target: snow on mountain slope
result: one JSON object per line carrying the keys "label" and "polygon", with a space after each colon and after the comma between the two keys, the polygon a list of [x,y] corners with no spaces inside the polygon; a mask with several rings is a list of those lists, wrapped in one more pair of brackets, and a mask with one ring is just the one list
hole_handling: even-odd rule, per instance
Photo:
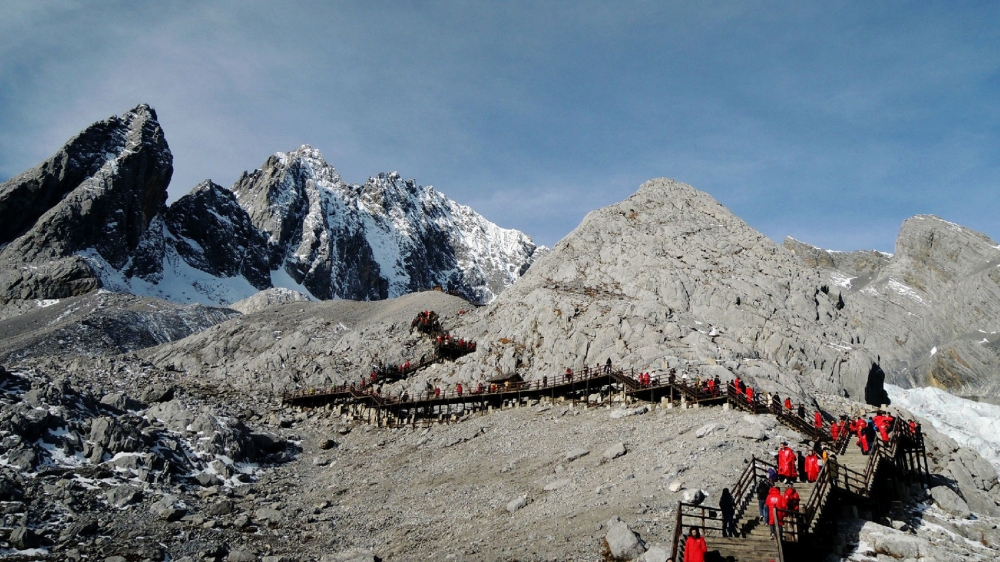
{"label": "snow on mountain slope", "polygon": [[935,429],[953,439],[960,445],[974,449],[1000,472],[1000,406],[978,402],[958,397],[942,390],[930,387],[907,389],[887,384],[886,389],[894,405],[901,407],[931,422]]}
{"label": "snow on mountain slope", "polygon": [[284,270],[293,281],[305,287],[316,298],[382,299],[439,286],[476,302],[487,303],[519,277],[535,259],[538,247],[522,232],[500,228],[467,207],[449,200],[444,194],[401,177],[398,173],[378,174],[360,185],[346,183],[317,150],[306,145],[293,152],[273,154],[260,169],[244,174],[232,188],[238,202],[267,241],[272,270]]}

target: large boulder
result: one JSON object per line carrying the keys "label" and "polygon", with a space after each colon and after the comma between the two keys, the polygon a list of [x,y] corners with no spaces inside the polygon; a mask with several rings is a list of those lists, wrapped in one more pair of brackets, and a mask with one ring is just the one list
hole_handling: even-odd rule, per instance
{"label": "large boulder", "polygon": [[640,539],[628,526],[623,520],[618,517],[614,517],[607,522],[608,531],[605,537],[611,556],[616,560],[631,560],[643,554],[645,549]]}

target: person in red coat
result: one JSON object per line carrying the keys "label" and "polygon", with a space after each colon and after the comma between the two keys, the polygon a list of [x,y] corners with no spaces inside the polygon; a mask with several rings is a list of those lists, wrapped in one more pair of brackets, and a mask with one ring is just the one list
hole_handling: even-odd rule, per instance
{"label": "person in red coat", "polygon": [[684,554],[684,562],[704,562],[707,551],[707,545],[705,539],[701,536],[700,531],[697,527],[691,527],[685,543]]}
{"label": "person in red coat", "polygon": [[814,425],[818,430],[822,429],[824,424],[822,414],[817,410],[814,415]]}
{"label": "person in red coat", "polygon": [[808,483],[816,482],[820,471],[819,458],[814,451],[810,451],[808,455],[805,458],[805,470]]}
{"label": "person in red coat", "polygon": [[[800,503],[800,496],[793,486],[788,486],[783,496],[785,506],[784,509],[798,512]],[[790,517],[787,526],[791,532],[795,532],[795,519]],[[784,518],[779,516],[779,524],[785,524]]]}
{"label": "person in red coat", "polygon": [[782,447],[778,453],[778,472],[779,476],[784,478],[786,482],[792,482],[798,475],[796,464],[797,460],[796,455],[788,445],[783,442]]}
{"label": "person in red coat", "polygon": [[769,492],[765,502],[768,512],[768,523],[771,527],[771,536],[775,539],[777,532],[777,526],[783,524],[783,515],[776,510],[786,509],[785,500],[780,491],[777,487],[772,487]]}
{"label": "person in red coat", "polygon": [[790,397],[787,397],[784,402],[784,405],[786,409],[790,411],[793,410],[793,405]]}
{"label": "person in red coat", "polygon": [[747,387],[746,392],[746,398],[748,403],[752,403],[754,398],[754,391],[752,387]]}
{"label": "person in red coat", "polygon": [[836,422],[832,423],[830,428],[832,440],[835,442],[838,440],[840,432],[840,424]]}

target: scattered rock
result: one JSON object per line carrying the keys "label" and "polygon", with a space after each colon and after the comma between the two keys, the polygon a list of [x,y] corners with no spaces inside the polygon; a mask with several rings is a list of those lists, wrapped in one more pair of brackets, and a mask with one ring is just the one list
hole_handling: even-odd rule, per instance
{"label": "scattered rock", "polygon": [[966,519],[970,517],[969,505],[955,492],[946,486],[938,486],[931,489],[930,493],[936,504],[945,511],[959,517]]}
{"label": "scattered rock", "polygon": [[565,457],[566,461],[573,461],[589,454],[591,452],[587,449],[583,448],[576,448],[568,451]]}
{"label": "scattered rock", "polygon": [[231,550],[226,557],[227,562],[257,562],[258,558],[253,552],[242,550]]}
{"label": "scattered rock", "polygon": [[631,560],[643,554],[645,550],[638,536],[629,528],[627,524],[618,517],[614,517],[608,521],[607,525],[608,531],[605,537],[611,556],[616,559],[625,560]]}
{"label": "scattered rock", "polygon": [[705,500],[706,496],[704,492],[700,490],[686,490],[682,497],[682,501],[689,504],[698,505],[702,503]]}
{"label": "scattered rock", "polygon": [[549,483],[544,486],[544,491],[554,491],[564,487],[571,483],[571,480],[567,478],[561,478],[563,479],[558,479]]}
{"label": "scattered rock", "polygon": [[627,453],[627,449],[624,443],[618,443],[613,445],[606,449],[602,456],[602,462],[609,461],[625,455]]}
{"label": "scattered rock", "polygon": [[668,489],[671,492],[676,493],[684,488],[684,483],[679,480],[675,480],[669,484]]}
{"label": "scattered rock", "polygon": [[696,431],[695,436],[698,438],[702,438],[707,436],[711,434],[718,428],[717,424],[713,423],[709,423],[701,427]]}
{"label": "scattered rock", "polygon": [[663,547],[655,544],[648,549],[641,559],[642,562],[666,562],[669,557],[669,551]]}
{"label": "scattered rock", "polygon": [[519,509],[527,505],[528,501],[526,495],[522,495],[508,502],[506,508],[508,512],[513,513]]}

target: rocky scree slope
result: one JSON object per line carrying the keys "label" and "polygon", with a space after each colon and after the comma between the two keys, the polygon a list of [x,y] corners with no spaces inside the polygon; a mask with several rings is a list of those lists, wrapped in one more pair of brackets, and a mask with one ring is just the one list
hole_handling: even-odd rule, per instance
{"label": "rocky scree slope", "polygon": [[271,287],[289,288],[318,298],[383,299],[439,285],[477,303],[486,303],[515,281],[541,252],[523,232],[502,229],[440,193],[392,173],[372,177],[363,185],[346,184],[317,151],[308,147],[270,157],[260,170],[244,174],[230,190],[206,180],[167,208],[166,191],[172,172],[172,157],[153,109],[143,104],[122,115],[91,125],[43,164],[0,185],[0,263],[0,304],[17,304],[34,299],[54,299],[83,294],[99,287],[186,303],[229,304]]}
{"label": "rocky scree slope", "polygon": [[881,356],[881,364],[891,382],[904,386],[936,386],[957,394],[990,399],[1000,388],[1000,307],[1000,247],[987,236],[933,216],[921,215],[906,220],[900,230],[893,255],[870,252],[839,253],[819,249],[791,239],[784,244],[800,262],[819,271],[826,282],[836,286],[848,303],[853,325],[866,343]]}

